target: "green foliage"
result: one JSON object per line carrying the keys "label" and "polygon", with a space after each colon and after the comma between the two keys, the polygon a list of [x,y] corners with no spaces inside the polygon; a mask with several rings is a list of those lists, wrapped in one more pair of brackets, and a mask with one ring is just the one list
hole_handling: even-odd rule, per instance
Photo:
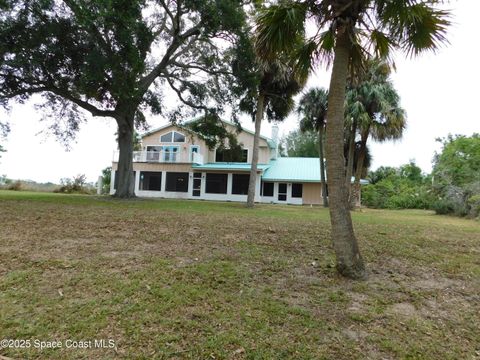
{"label": "green foliage", "polygon": [[[73,1],[51,1],[3,0],[0,21],[0,106],[7,107],[14,101],[22,103],[39,93],[44,103],[35,105],[44,112],[44,119],[49,121],[49,130],[66,144],[78,132],[87,112],[93,116],[110,117],[116,120],[121,136],[130,137],[134,127],[141,130],[146,124],[144,111],[164,115],[174,122],[207,111],[221,113],[235,101],[230,90],[233,80],[229,67],[229,50],[240,34],[245,33],[246,16],[242,0],[184,0],[168,1],[120,0],[98,1],[83,0]],[[133,197],[129,183],[133,177],[124,175],[119,177],[118,196]],[[166,109],[163,99],[165,92],[176,95],[179,105],[172,109]],[[131,164],[121,160],[119,164],[119,174],[127,174]],[[121,154],[131,151],[128,141],[120,141]],[[129,159],[128,155],[119,159]]]}
{"label": "green foliage", "polygon": [[[357,70],[367,54],[381,58],[389,58],[393,49],[399,49],[415,55],[425,50],[434,50],[446,41],[445,36],[449,23],[449,12],[437,9],[442,0],[410,1],[396,1],[374,0],[358,2],[332,1],[324,0],[320,1],[302,2],[287,0],[277,2],[266,8],[262,9],[257,17],[257,45],[263,58],[274,58],[278,52],[287,53],[301,61],[301,66],[310,68],[319,61],[330,64],[333,56],[332,52],[336,43],[335,30],[340,22],[348,32],[352,42],[350,61],[352,71]],[[314,17],[319,31],[309,36],[306,27],[308,17]],[[306,51],[310,56],[298,56]],[[302,49],[297,48],[299,43],[304,45]]]}
{"label": "green foliage", "polygon": [[235,124],[237,127],[236,132],[230,132],[224,122],[220,121],[220,119],[215,113],[210,113],[184,125],[185,128],[195,133],[199,137],[204,140],[209,149],[212,150],[218,148],[224,151],[227,150],[230,152],[232,158],[237,158],[241,159],[242,146],[238,143],[237,136],[241,129],[240,123]]}
{"label": "green foliage", "polygon": [[435,208],[438,213],[451,213],[460,216],[478,217],[480,213],[478,202],[480,194],[480,134],[474,134],[469,137],[463,135],[449,136],[443,139],[436,139],[443,144],[441,152],[435,154],[433,171],[434,189],[440,199]]}
{"label": "green foliage", "polygon": [[430,177],[422,174],[421,169],[416,165],[414,161],[410,161],[410,163],[402,166],[400,168],[382,167],[375,171],[369,173],[370,184],[362,187],[362,203],[367,206],[375,208],[404,209],[431,209],[436,199],[430,185]]}
{"label": "green foliage", "polygon": [[303,116],[300,121],[300,131],[315,131],[317,132],[326,125],[326,117],[328,105],[328,91],[323,88],[312,88],[302,95],[297,108],[297,112]]}
{"label": "green foliage", "polygon": [[301,131],[299,129],[292,131],[284,138],[281,141],[283,148],[286,149],[286,153],[288,157],[319,157],[318,133],[311,131]]}
{"label": "green foliage", "polygon": [[440,153],[436,153],[434,159],[434,169],[433,173],[435,177],[435,181],[440,185],[444,185],[453,184],[459,186],[463,186],[480,181],[480,134],[474,134],[470,137],[459,135],[454,136],[450,135],[446,138],[436,140],[442,144],[442,149]]}
{"label": "green foliage", "polygon": [[112,167],[107,167],[102,170],[102,194],[109,194],[110,192],[111,181]]}

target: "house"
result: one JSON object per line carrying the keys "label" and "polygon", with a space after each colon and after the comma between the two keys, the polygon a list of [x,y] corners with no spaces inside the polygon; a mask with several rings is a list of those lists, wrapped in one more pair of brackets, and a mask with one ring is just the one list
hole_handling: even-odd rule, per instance
{"label": "house", "polygon": [[[146,197],[178,198],[245,202],[247,197],[254,136],[253,132],[243,129],[237,134],[238,143],[243,147],[241,162],[227,162],[225,153],[219,149],[210,150],[204,140],[186,127],[169,124],[144,134],[141,139],[142,150],[133,152],[133,166],[135,177],[135,192],[137,196]],[[255,201],[267,203],[302,204],[322,204],[322,191],[318,158],[298,158],[278,157],[278,129],[275,125],[272,129],[272,139],[261,135],[259,149],[259,159]],[[111,195],[115,192],[118,153],[116,154],[112,166]],[[235,132],[237,128],[233,123],[223,121],[228,131]]]}

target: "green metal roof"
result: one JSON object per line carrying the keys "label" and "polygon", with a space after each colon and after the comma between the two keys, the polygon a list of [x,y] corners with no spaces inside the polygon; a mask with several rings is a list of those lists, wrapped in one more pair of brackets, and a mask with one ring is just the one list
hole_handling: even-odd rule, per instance
{"label": "green metal roof", "polygon": [[[289,157],[281,157],[273,160],[268,164],[270,165],[263,175],[262,178],[263,181],[274,181],[297,182],[320,182],[320,169],[319,158]],[[368,184],[368,180],[361,179],[360,184]],[[352,183],[354,178],[352,176]]]}
{"label": "green metal roof", "polygon": [[[197,164],[193,164],[192,167],[193,169],[206,170],[231,170],[246,171],[250,171],[252,165],[248,163],[226,162],[218,162],[216,163],[208,163],[201,165]],[[266,164],[258,164],[257,167],[259,170],[263,170],[267,169],[270,165]]]}
{"label": "green metal roof", "polygon": [[313,158],[281,157],[270,162],[270,166],[266,171],[262,177],[262,181],[287,181],[310,182],[320,182],[320,166],[318,158]]}

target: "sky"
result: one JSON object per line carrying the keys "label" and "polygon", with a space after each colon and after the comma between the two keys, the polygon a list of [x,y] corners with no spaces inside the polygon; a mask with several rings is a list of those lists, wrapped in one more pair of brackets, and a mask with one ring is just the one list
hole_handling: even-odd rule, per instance
{"label": "sky", "polygon": [[[477,18],[480,8],[479,0],[458,0],[447,4],[452,11],[452,23],[447,36],[449,43],[434,53],[427,53],[411,59],[400,53],[395,54],[396,71],[392,75],[393,82],[401,98],[401,105],[406,110],[408,124],[402,140],[380,144],[369,140],[373,158],[371,170],[384,166],[399,166],[413,160],[426,172],[431,172],[433,154],[440,149],[440,144],[434,139],[445,137],[450,133],[469,135],[480,131],[480,116],[476,108],[480,81],[478,37]],[[0,154],[0,175],[5,175],[9,178],[58,183],[61,178],[70,178],[78,174],[86,174],[88,181],[96,181],[103,168],[111,165],[113,154],[117,147],[115,141],[116,124],[113,119],[88,117],[87,123],[83,124],[75,141],[71,143],[69,151],[52,136],[45,133],[46,123],[41,121],[42,115],[34,106],[38,98],[33,98],[25,104],[13,104],[11,112],[0,111],[1,122],[8,120],[11,126],[11,133],[0,143],[8,152]],[[307,88],[315,86],[328,88],[330,74],[326,69],[318,68],[308,81]],[[278,124],[281,136],[298,127],[298,117],[293,113],[283,122]],[[148,122],[152,128],[166,124],[167,120],[160,117],[149,117]],[[271,124],[264,122],[262,126],[262,133],[268,137],[271,133]],[[241,120],[244,127],[253,130],[253,122],[246,116]],[[176,100],[172,97],[169,103],[174,104]]]}

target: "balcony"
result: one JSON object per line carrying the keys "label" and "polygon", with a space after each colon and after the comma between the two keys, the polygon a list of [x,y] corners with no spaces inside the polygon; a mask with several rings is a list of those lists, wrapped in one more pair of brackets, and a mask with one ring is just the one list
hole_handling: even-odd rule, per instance
{"label": "balcony", "polygon": [[[180,148],[175,151],[167,151],[163,150],[159,151],[133,151],[133,162],[154,163],[183,163],[204,164],[203,155],[197,152],[183,151]],[[113,162],[118,162],[119,153],[117,150],[114,154]]]}

